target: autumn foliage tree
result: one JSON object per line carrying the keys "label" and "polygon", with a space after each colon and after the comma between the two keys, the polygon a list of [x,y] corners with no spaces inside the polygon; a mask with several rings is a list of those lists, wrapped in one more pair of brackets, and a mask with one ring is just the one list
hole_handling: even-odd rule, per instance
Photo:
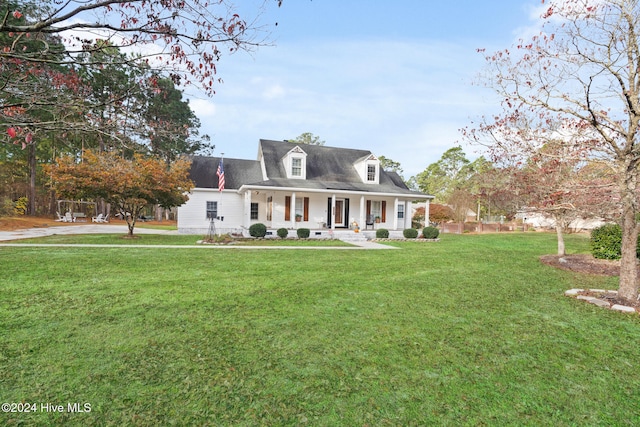
{"label": "autumn foliage tree", "polygon": [[[429,223],[433,222],[438,223],[452,221],[455,219],[455,213],[452,208],[446,205],[441,204],[431,203],[429,211],[430,216],[429,219]],[[417,209],[422,209],[422,215],[424,216],[425,207],[421,207]]]}
{"label": "autumn foliage tree", "polygon": [[527,212],[541,213],[553,219],[556,227],[558,255],[565,255],[564,232],[574,220],[581,218],[610,218],[614,213],[617,200],[615,196],[614,178],[607,167],[583,157],[580,153],[589,153],[583,150],[577,153],[571,151],[575,146],[568,141],[556,140],[548,142],[521,164],[510,168],[511,178],[509,185],[516,199]]}
{"label": "autumn foliage tree", "polygon": [[[622,232],[622,253],[620,273],[619,297],[635,301],[638,297],[638,274],[636,254],[636,245],[638,237],[637,212],[638,167],[640,163],[640,45],[640,3],[636,0],[560,0],[546,3],[541,31],[529,40],[522,40],[512,48],[486,55],[488,66],[485,82],[503,98],[503,112],[467,130],[467,137],[474,141],[488,144],[499,157],[505,158],[524,150],[531,152],[542,143],[558,136],[552,123],[562,123],[569,135],[575,151],[585,150],[589,159],[605,164],[616,178],[616,187]],[[523,129],[528,135],[517,135]],[[528,123],[526,127],[521,126],[523,119]]]}
{"label": "autumn foliage tree", "polygon": [[190,162],[179,158],[168,167],[163,160],[137,154],[131,159],[126,159],[112,152],[98,153],[87,150],[81,162],[70,156],[59,158],[56,164],[47,166],[47,172],[51,177],[53,187],[59,196],[72,199],[91,199],[102,198],[112,206],[127,222],[130,237],[133,233],[136,221],[145,207],[150,204],[157,204],[165,208],[180,206],[188,200],[186,193],[192,189],[194,184],[189,178]]}

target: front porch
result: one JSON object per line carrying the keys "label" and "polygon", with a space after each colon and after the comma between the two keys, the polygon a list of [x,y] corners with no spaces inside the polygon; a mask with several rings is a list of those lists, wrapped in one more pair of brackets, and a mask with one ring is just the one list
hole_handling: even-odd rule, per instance
{"label": "front porch", "polygon": [[[330,231],[353,231],[356,227],[361,231],[374,231],[381,228],[398,231],[411,227],[411,215],[413,198],[396,195],[369,193],[342,193],[323,190],[292,191],[274,190],[267,191],[247,189],[242,193],[243,201],[242,227],[248,229],[253,223],[263,223],[270,229],[286,228],[292,230],[303,228],[312,229],[317,236],[325,236]],[[425,204],[425,211],[428,212],[429,198]],[[220,212],[224,215],[227,208],[222,208]]]}

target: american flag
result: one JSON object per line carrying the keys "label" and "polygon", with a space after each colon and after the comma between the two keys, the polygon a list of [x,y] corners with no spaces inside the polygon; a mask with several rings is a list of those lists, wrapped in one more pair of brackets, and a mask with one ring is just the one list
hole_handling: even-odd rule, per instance
{"label": "american flag", "polygon": [[221,158],[218,166],[216,174],[218,177],[218,187],[219,191],[220,191],[224,190],[225,184],[225,179],[223,163],[223,159]]}

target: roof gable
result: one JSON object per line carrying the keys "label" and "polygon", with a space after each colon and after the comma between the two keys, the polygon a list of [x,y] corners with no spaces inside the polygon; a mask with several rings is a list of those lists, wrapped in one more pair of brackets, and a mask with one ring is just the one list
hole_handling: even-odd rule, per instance
{"label": "roof gable", "polygon": [[287,178],[286,171],[279,160],[295,149],[300,150],[306,154],[306,180],[361,182],[359,177],[353,165],[362,157],[372,155],[370,151],[321,146],[269,140],[260,140],[262,158],[269,179]]}

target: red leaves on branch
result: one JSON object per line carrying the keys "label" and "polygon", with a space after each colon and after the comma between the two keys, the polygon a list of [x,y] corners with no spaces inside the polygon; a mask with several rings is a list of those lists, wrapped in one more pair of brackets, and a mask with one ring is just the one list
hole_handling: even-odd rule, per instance
{"label": "red leaves on branch", "polygon": [[[18,35],[25,38],[31,36],[60,37],[74,46],[55,60],[61,65],[75,65],[80,54],[95,53],[95,34],[103,31],[116,48],[129,47],[141,55],[135,61],[165,71],[172,68],[172,74],[181,74],[181,84],[199,83],[208,93],[213,93],[210,75],[216,73],[215,62],[219,60],[223,45],[228,47],[228,53],[243,49],[253,49],[259,46],[262,29],[252,17],[249,21],[241,18],[232,4],[218,0],[214,2],[199,0],[164,0],[158,1],[136,0],[126,1],[73,0],[62,2],[60,8],[54,10],[52,15],[30,16],[26,23],[17,24],[14,19],[26,19],[20,10],[11,11],[12,19],[0,23],[0,33]],[[37,51],[22,55],[20,49],[26,45],[15,46],[11,43],[0,43],[0,51],[10,55],[2,61],[14,58],[30,61],[35,68],[43,65],[35,59]],[[34,48],[47,51],[47,42]],[[64,35],[69,30],[85,35]],[[88,15],[98,17],[93,20],[82,19]],[[32,28],[25,32],[26,27]]]}

